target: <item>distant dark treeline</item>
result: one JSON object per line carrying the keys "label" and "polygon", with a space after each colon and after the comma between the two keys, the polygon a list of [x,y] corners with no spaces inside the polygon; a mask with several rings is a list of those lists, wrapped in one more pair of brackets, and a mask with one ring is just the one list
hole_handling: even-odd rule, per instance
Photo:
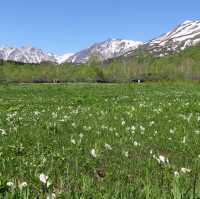
{"label": "distant dark treeline", "polygon": [[134,57],[113,59],[103,63],[101,63],[93,59],[87,64],[82,64],[76,65],[67,63],[62,65],[59,65],[46,62],[39,64],[27,64],[10,61],[6,61],[0,60],[0,82],[27,83],[54,83],[77,82],[96,82],[101,83],[124,82],[134,82],[138,80],[145,81],[174,80],[183,79],[200,80],[200,47],[198,46],[187,49],[180,53],[162,58],[156,58],[150,55],[144,53],[140,53]]}

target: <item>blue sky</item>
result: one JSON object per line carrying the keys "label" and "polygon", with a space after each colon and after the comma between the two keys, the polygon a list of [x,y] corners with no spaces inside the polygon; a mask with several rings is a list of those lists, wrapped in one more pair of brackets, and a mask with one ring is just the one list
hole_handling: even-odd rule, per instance
{"label": "blue sky", "polygon": [[151,39],[169,30],[178,24],[189,19],[200,19],[200,11],[199,13],[200,4],[200,0],[127,0],[68,0],[7,0],[1,2],[1,6],[0,17],[1,21],[0,26],[0,45],[10,45],[18,47],[30,44],[48,51],[60,54],[67,52],[75,52],[90,45],[95,42],[102,41],[109,38],[119,38],[146,41]]}

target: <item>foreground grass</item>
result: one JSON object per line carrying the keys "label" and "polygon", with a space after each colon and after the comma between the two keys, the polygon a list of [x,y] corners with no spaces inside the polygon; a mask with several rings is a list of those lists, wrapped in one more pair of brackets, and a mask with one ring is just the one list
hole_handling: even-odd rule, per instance
{"label": "foreground grass", "polygon": [[45,85],[0,85],[0,194],[0,198],[108,198],[151,198],[200,198],[200,95],[200,83],[179,83],[123,84],[111,84],[107,85],[87,84]]}

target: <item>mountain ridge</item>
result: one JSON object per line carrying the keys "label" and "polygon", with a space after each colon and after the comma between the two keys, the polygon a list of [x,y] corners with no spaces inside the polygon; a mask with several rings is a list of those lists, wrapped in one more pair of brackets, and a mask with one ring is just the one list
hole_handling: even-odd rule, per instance
{"label": "mountain ridge", "polygon": [[0,59],[13,61],[25,63],[33,63],[38,64],[44,62],[50,62],[58,64],[62,64],[66,62],[76,64],[83,63],[87,63],[89,59],[93,54],[97,55],[100,61],[103,61],[123,56],[133,56],[138,50],[146,52],[153,55],[157,57],[161,57],[169,55],[175,53],[179,52],[189,47],[194,46],[200,42],[200,20],[187,20],[172,29],[172,30],[146,42],[122,39],[108,39],[102,42],[95,43],[89,47],[82,50],[76,53],[67,53],[63,55],[58,55],[51,53],[47,53],[40,49],[34,48],[31,46],[27,46],[19,48],[9,47],[0,47]]}
{"label": "mountain ridge", "polygon": [[104,61],[108,59],[118,57],[130,50],[134,50],[140,46],[141,45],[143,45],[143,42],[139,41],[128,40],[122,39],[109,39],[102,42],[93,44],[93,45],[88,48],[84,49],[81,51],[73,55],[69,60],[70,62],[75,63],[86,63],[89,59],[92,54],[94,54],[98,56],[101,61]]}
{"label": "mountain ridge", "polygon": [[[144,45],[138,50],[142,50],[151,54],[157,57],[161,57],[180,52],[185,49],[189,47],[197,45],[200,41],[200,20],[196,20],[190,21],[192,20],[187,20],[175,27],[171,30],[170,31],[159,36],[149,41],[144,43]],[[126,56],[132,55],[136,52],[131,51],[126,54]]]}

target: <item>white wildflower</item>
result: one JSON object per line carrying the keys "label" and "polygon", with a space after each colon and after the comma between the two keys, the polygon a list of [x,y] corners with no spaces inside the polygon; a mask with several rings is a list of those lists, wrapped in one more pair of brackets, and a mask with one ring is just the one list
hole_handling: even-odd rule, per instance
{"label": "white wildflower", "polygon": [[181,168],[181,172],[183,173],[187,173],[191,172],[191,169],[185,168]]}
{"label": "white wildflower", "polygon": [[49,188],[52,184],[52,183],[49,179],[47,182],[47,188]]}
{"label": "white wildflower", "polygon": [[149,125],[150,127],[154,125],[156,123],[153,121],[151,121]]}
{"label": "white wildflower", "polygon": [[10,181],[6,183],[7,186],[12,188],[13,186],[14,188],[14,183]]}
{"label": "white wildflower", "polygon": [[169,164],[169,160],[165,157],[163,155],[159,155],[158,158],[154,155],[153,158],[157,160],[159,164],[163,163],[164,164]]}
{"label": "white wildflower", "polygon": [[164,156],[160,155],[159,158],[160,161],[164,163],[166,162],[166,158]]}
{"label": "white wildflower", "polygon": [[123,120],[121,123],[123,127],[126,123],[124,120]]}
{"label": "white wildflower", "polygon": [[92,157],[96,158],[97,156],[95,149],[92,149],[90,152],[90,153],[92,156]]}
{"label": "white wildflower", "polygon": [[173,134],[175,133],[175,130],[174,129],[170,129],[170,133]]}
{"label": "white wildflower", "polygon": [[104,145],[107,150],[112,150],[112,149],[111,145],[110,145],[106,143],[104,144],[106,145]]}
{"label": "white wildflower", "polygon": [[42,183],[46,184],[48,179],[48,175],[47,177],[46,175],[42,173],[43,174],[40,174],[39,178]]}
{"label": "white wildflower", "polygon": [[129,152],[127,151],[124,152],[125,157],[128,157],[129,156]]}
{"label": "white wildflower", "polygon": [[2,135],[6,135],[6,131],[4,129],[0,129],[1,136]]}
{"label": "white wildflower", "polygon": [[131,130],[134,131],[136,130],[136,127],[135,126],[131,126]]}
{"label": "white wildflower", "polygon": [[175,171],[174,174],[175,177],[179,177],[180,175],[178,171]]}
{"label": "white wildflower", "polygon": [[52,115],[52,116],[54,119],[57,118],[58,114],[57,116],[57,113],[53,112]]}
{"label": "white wildflower", "polygon": [[73,121],[72,126],[72,127],[76,127],[76,125]]}
{"label": "white wildflower", "polygon": [[75,139],[71,139],[71,143],[75,145],[76,143]]}
{"label": "white wildflower", "polygon": [[27,182],[22,182],[19,186],[20,191],[21,190],[26,187],[28,186]]}
{"label": "white wildflower", "polygon": [[131,127],[132,134],[134,134],[136,129],[136,127],[134,126]]}
{"label": "white wildflower", "polygon": [[34,113],[37,117],[40,113],[39,111],[35,111]]}

